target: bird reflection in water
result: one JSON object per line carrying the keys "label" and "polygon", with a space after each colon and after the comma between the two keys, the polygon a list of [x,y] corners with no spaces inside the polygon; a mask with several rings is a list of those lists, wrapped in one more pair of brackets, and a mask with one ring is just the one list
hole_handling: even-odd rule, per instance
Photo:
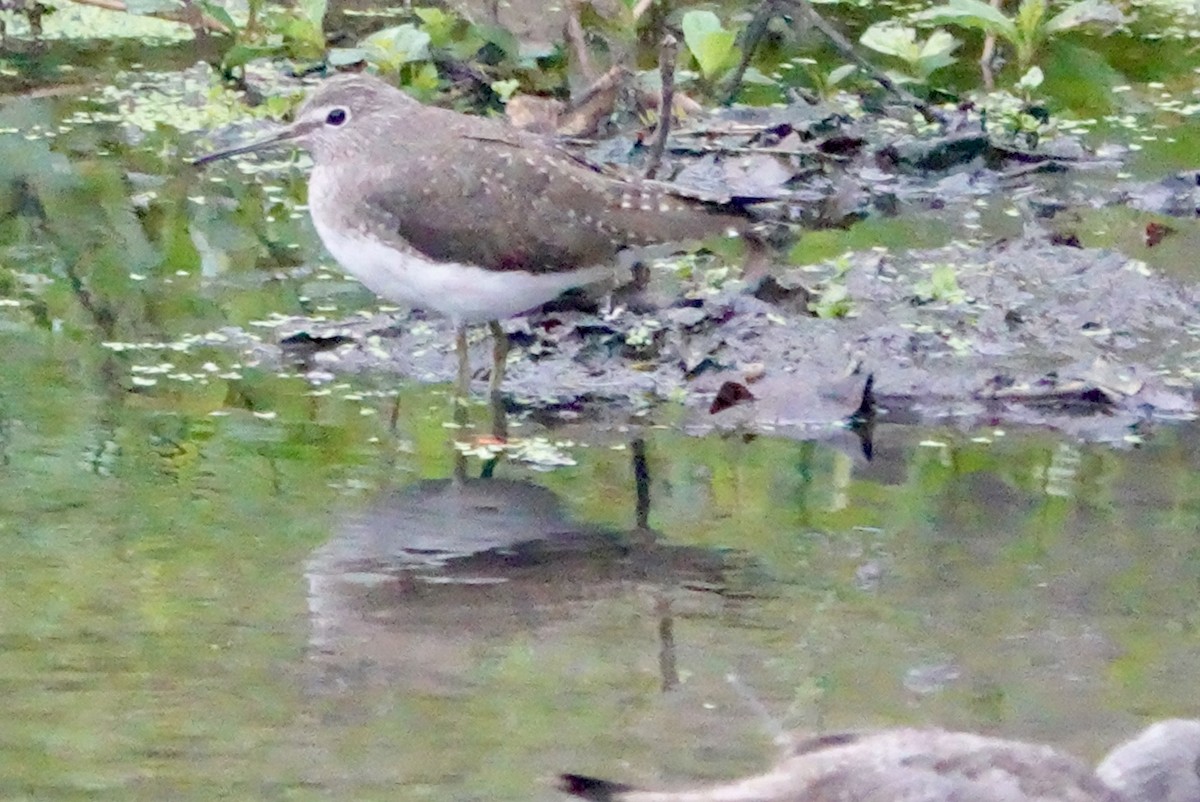
{"label": "bird reflection in water", "polygon": [[[630,450],[637,502],[628,531],[573,520],[554,491],[528,481],[492,477],[495,464],[485,465],[480,477],[467,477],[465,456],[458,450],[453,478],[424,480],[383,491],[365,505],[340,516],[331,539],[312,553],[306,565],[311,632],[310,655],[327,672],[317,680],[339,688],[359,682],[398,682],[427,693],[454,689],[454,675],[469,672],[480,645],[531,631],[577,614],[581,602],[656,588],[663,686],[676,683],[670,596],[675,593],[704,593],[720,588],[728,566],[740,557],[703,548],[665,544],[648,526],[650,476],[643,443],[635,442]],[[503,408],[493,408],[493,432],[504,433]]]}

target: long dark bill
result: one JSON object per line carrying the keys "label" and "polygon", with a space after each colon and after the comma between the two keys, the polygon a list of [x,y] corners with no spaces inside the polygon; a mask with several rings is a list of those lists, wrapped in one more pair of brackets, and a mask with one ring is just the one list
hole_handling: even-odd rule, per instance
{"label": "long dark bill", "polygon": [[306,129],[293,124],[259,139],[244,144],[203,155],[191,161],[192,166],[203,166],[212,162],[240,154],[254,152],[270,148],[280,144],[297,139],[305,133]]}
{"label": "long dark bill", "polygon": [[580,797],[591,802],[617,802],[621,794],[634,790],[631,786],[576,774],[561,774],[558,785],[559,789],[574,796]]}

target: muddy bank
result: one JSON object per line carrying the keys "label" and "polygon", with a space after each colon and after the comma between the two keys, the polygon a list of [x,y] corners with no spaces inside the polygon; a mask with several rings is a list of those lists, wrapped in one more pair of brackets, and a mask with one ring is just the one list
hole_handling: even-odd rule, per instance
{"label": "muddy bank", "polygon": [[[891,420],[950,421],[965,425],[1030,423],[1066,429],[1088,438],[1120,439],[1153,421],[1189,418],[1197,408],[1193,390],[1200,352],[1194,341],[1200,292],[1151,273],[1143,264],[1119,254],[1026,239],[980,248],[957,246],[903,253],[862,253],[837,266],[837,277],[793,268],[755,286],[733,281],[718,290],[688,292],[653,310],[620,307],[606,312],[556,311],[504,323],[514,346],[505,386],[513,406],[528,409],[592,409],[623,415],[657,405],[685,405],[689,429],[736,428],[808,434],[841,421],[859,407],[865,376],[873,375],[877,410]],[[282,354],[318,376],[346,371],[385,371],[419,382],[451,382],[455,369],[451,330],[445,321],[412,313],[334,325],[295,321],[281,330]],[[846,317],[816,319],[807,311],[813,296],[834,281],[845,283]],[[491,353],[481,331],[471,353],[481,381]],[[745,389],[726,396],[733,406],[713,413],[713,400],[728,381]]]}

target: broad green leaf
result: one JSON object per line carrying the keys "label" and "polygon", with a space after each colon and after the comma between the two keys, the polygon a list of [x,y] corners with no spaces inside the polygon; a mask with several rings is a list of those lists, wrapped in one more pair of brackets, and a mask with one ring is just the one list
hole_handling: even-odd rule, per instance
{"label": "broad green leaf", "polygon": [[878,52],[910,62],[916,59],[919,53],[916,43],[916,30],[910,27],[902,26],[890,21],[873,24],[863,33],[859,40],[862,45]]}
{"label": "broad green leaf", "polygon": [[1060,37],[1050,41],[1042,60],[1045,70],[1045,81],[1040,91],[1055,98],[1066,107],[1074,109],[1087,109],[1089,114],[1098,116],[1111,113],[1121,105],[1112,92],[1112,87],[1129,82],[1129,77],[1112,66],[1103,55],[1087,47],[1071,44]]}
{"label": "broad green leaf", "polygon": [[420,7],[413,10],[415,14],[421,21],[421,28],[431,36],[431,44],[436,47],[444,47],[451,43],[458,20],[453,16],[441,9],[429,7]]}
{"label": "broad green leaf", "polygon": [[429,34],[408,23],[380,30],[360,42],[360,48],[366,49],[373,61],[384,67],[393,69],[410,62],[423,60],[428,57]]}
{"label": "broad green leaf", "polygon": [[725,30],[714,12],[703,10],[694,10],[686,13],[681,21],[685,42],[705,77],[712,77],[732,66],[737,57],[737,50],[735,46],[736,36],[734,32]]}
{"label": "broad green leaf", "polygon": [[860,40],[864,46],[902,60],[908,65],[909,70],[923,79],[927,78],[933,71],[950,64],[956,60],[951,54],[960,44],[953,36],[940,29],[934,31],[924,43],[917,42],[915,29],[891,23],[877,23],[866,30]]}
{"label": "broad green leaf", "polygon": [[299,0],[297,7],[300,11],[303,17],[318,27],[322,27],[324,18],[327,8],[327,0]]}
{"label": "broad green leaf", "polygon": [[957,11],[968,13],[992,24],[1001,25],[1012,24],[1012,20],[999,9],[981,0],[949,0],[949,6]]}
{"label": "broad green leaf", "polygon": [[1033,90],[1038,88],[1043,82],[1044,78],[1044,74],[1040,67],[1034,65],[1020,79],[1017,84],[1018,88],[1026,90]]}
{"label": "broad green leaf", "polygon": [[961,43],[953,36],[944,30],[938,29],[931,34],[921,49],[920,58],[925,59],[935,58],[941,56],[947,56],[957,49]]}
{"label": "broad green leaf", "polygon": [[284,18],[279,26],[278,31],[282,36],[288,53],[291,57],[303,59],[320,57],[325,49],[325,42],[323,30],[319,24],[301,16],[290,16]]}
{"label": "broad green leaf", "polygon": [[998,10],[979,0],[951,0],[947,5],[936,7],[912,16],[915,20],[937,24],[949,24],[978,29],[993,33],[1013,42],[1018,34],[1015,22]]}
{"label": "broad green leaf", "polygon": [[681,25],[686,41],[690,44],[692,39],[723,30],[723,26],[715,13],[705,10],[694,10],[686,12],[681,21]]}
{"label": "broad green leaf", "polygon": [[710,34],[702,41],[697,60],[706,77],[713,77],[733,66],[737,59],[738,51],[735,45],[737,35],[732,31],[724,31]]}
{"label": "broad green leaf", "polygon": [[1043,26],[1047,9],[1045,0],[1022,0],[1017,12],[1015,23],[1019,36],[1028,43],[1044,37],[1045,33]]}
{"label": "broad green leaf", "polygon": [[947,32],[939,29],[930,35],[922,47],[920,55],[915,65],[918,74],[924,78],[928,78],[934,71],[953,64],[957,59],[951,54],[961,43]]}

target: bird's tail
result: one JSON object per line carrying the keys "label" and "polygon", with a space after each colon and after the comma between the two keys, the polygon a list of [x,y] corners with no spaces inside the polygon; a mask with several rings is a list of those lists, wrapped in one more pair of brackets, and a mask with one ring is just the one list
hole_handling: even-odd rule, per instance
{"label": "bird's tail", "polygon": [[593,802],[614,802],[619,799],[621,794],[634,790],[631,786],[576,774],[561,774],[558,788],[569,794]]}

